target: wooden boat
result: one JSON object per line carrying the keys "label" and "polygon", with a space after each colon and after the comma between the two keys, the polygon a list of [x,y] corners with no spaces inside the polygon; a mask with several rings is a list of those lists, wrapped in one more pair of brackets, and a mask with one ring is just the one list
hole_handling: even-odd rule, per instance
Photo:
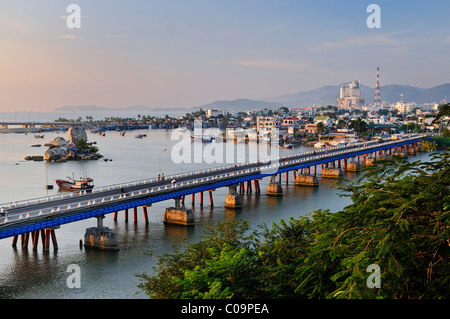
{"label": "wooden boat", "polygon": [[68,179],[67,180],[59,179],[56,180],[56,184],[58,185],[60,189],[72,191],[90,190],[94,187],[93,183],[93,179],[88,177],[86,178],[75,179],[68,177]]}
{"label": "wooden boat", "polygon": [[44,138],[44,135],[34,135],[35,138]]}
{"label": "wooden boat", "polygon": [[294,145],[290,143],[285,144],[287,143],[283,144],[281,144],[280,143],[279,148],[284,149],[292,149]]}
{"label": "wooden boat", "polygon": [[314,144],[314,147],[317,148],[322,148],[327,146],[326,143],[322,142],[318,142]]}

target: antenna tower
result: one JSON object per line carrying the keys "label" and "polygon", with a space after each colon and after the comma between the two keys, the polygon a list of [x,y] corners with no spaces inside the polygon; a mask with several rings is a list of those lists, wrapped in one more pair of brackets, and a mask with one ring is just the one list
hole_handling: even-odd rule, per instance
{"label": "antenna tower", "polygon": [[377,76],[375,89],[375,93],[374,106],[376,107],[380,107],[381,105],[380,93],[379,78],[379,67],[377,67]]}

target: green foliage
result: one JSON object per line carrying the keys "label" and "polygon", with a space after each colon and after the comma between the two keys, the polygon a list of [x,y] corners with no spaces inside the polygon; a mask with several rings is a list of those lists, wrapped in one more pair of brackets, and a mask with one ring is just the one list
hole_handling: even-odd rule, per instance
{"label": "green foliage", "polygon": [[90,152],[94,153],[98,152],[99,149],[95,146],[94,146],[86,141],[82,138],[80,138],[73,144],[79,149],[89,150]]}
{"label": "green foliage", "polygon": [[359,117],[355,120],[352,120],[350,124],[350,127],[354,129],[356,132],[361,133],[362,133],[367,131],[367,123]]}
{"label": "green foliage", "polygon": [[441,149],[449,148],[450,146],[450,135],[448,131],[445,131],[443,135],[436,135],[431,137],[431,140],[436,143],[436,148]]}
{"label": "green foliage", "polygon": [[[341,211],[333,213],[327,210],[313,211],[307,216],[262,226],[256,231],[249,233],[248,222],[228,220],[209,227],[200,241],[174,246],[174,252],[160,257],[152,275],[144,274],[137,275],[141,281],[139,288],[153,298],[347,298],[449,298],[450,264],[450,197],[449,193],[450,177],[449,152],[433,153],[429,162],[407,162],[398,158],[393,162],[385,162],[368,170],[360,180],[341,183],[337,187],[343,196],[351,196],[352,203]],[[381,288],[368,288],[367,283],[367,267],[372,264],[379,265],[381,272]]]}

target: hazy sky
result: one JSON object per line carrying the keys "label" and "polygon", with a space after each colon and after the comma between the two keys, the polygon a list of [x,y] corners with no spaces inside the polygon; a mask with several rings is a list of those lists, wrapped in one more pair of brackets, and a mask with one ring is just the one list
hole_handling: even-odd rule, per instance
{"label": "hazy sky", "polygon": [[[380,84],[405,84],[427,88],[450,82],[450,1],[392,1],[332,0],[328,1],[274,0],[184,0],[180,1],[118,0],[0,0],[0,111],[43,111],[66,105],[96,105],[112,107],[125,107],[133,105],[145,105],[153,107],[187,107],[205,104],[215,100],[244,98],[261,99],[318,88],[324,85],[334,85],[358,79],[365,85],[374,86],[377,66],[381,69]],[[365,21],[369,15],[365,9],[373,2],[381,7],[381,29],[369,29]],[[66,8],[73,2],[81,7],[81,28],[69,29],[66,24],[67,15]]]}

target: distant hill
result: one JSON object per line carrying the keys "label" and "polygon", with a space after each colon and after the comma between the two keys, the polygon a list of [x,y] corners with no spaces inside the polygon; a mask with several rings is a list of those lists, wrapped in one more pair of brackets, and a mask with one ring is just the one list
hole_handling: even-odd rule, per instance
{"label": "distant hill", "polygon": [[94,105],[81,105],[79,106],[65,106],[57,108],[53,111],[58,112],[105,112],[113,110],[110,108]]}
{"label": "distant hill", "polygon": [[94,105],[80,105],[78,106],[65,106],[54,109],[54,112],[138,112],[147,113],[151,112],[160,111],[180,111],[180,109],[175,107],[171,108],[155,107],[150,107],[143,105],[135,105],[127,107],[122,108],[118,108],[106,107]]}
{"label": "distant hill", "polygon": [[[265,108],[274,110],[284,106],[290,107],[320,105],[336,105],[336,98],[338,97],[341,84],[324,86],[313,90],[258,100],[245,99],[227,100],[219,100],[204,105],[181,109],[177,107],[150,107],[143,105],[137,105],[121,108],[113,108],[94,105],[68,106],[59,107],[53,111],[57,112],[138,112],[142,113],[179,111],[184,111],[188,112],[203,109],[219,109],[223,111],[247,111],[264,109]],[[391,104],[401,100],[399,99],[403,93],[403,102],[430,103],[434,102],[438,103],[444,99],[450,99],[450,83],[448,83],[427,89],[404,85],[389,85],[381,86],[381,100]],[[361,84],[361,98],[365,99],[366,104],[372,104],[374,101],[374,88]]]}
{"label": "distant hill", "polygon": [[[428,89],[404,85],[386,85],[380,87],[381,95],[381,100],[390,103],[394,103],[401,100],[399,99],[403,93],[403,102],[410,102],[422,103],[433,102],[439,102],[446,98],[450,98],[450,84],[445,84]],[[339,95],[340,84],[335,86],[325,86],[314,90],[281,96],[264,100],[283,104],[289,107],[298,106],[309,106],[314,104],[319,105],[336,104],[336,99]],[[361,98],[363,98],[368,105],[374,102],[374,88],[361,84]]]}
{"label": "distant hill", "polygon": [[223,111],[243,111],[258,110],[266,108],[274,110],[279,108],[283,106],[283,104],[274,102],[266,101],[262,101],[246,99],[238,99],[234,100],[223,100],[215,101],[211,103],[196,107],[192,108],[198,110],[199,108],[206,109],[219,109]]}

